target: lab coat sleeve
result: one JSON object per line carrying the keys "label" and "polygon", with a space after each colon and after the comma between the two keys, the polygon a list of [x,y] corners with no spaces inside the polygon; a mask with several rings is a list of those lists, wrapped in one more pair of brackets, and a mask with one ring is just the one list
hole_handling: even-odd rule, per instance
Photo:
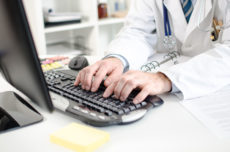
{"label": "lab coat sleeve", "polygon": [[138,69],[147,61],[148,57],[152,55],[155,51],[154,50],[154,46],[156,43],[156,26],[154,20],[154,16],[152,8],[149,6],[153,5],[151,0],[133,0],[128,14],[127,16],[125,25],[112,42],[110,43],[107,54],[119,54],[126,58],[129,63],[130,67],[130,69]]}
{"label": "lab coat sleeve", "polygon": [[227,45],[221,44],[217,44],[215,48],[197,56],[184,63],[176,65],[170,68],[160,71],[162,72],[169,77],[169,78],[177,87],[181,92],[176,94],[183,99],[190,99],[207,95],[216,91],[230,84],[230,49]]}

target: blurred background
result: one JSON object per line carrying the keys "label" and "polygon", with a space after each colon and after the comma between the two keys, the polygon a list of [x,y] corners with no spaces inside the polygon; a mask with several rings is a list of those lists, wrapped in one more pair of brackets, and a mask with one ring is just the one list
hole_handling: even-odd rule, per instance
{"label": "blurred background", "polygon": [[103,56],[110,42],[120,30],[124,24],[125,18],[126,15],[130,6],[131,0],[32,0],[24,0],[25,7],[30,24],[34,39],[38,52],[40,56],[45,55],[49,55],[56,54],[54,55],[72,54],[76,55],[80,54],[98,56]]}

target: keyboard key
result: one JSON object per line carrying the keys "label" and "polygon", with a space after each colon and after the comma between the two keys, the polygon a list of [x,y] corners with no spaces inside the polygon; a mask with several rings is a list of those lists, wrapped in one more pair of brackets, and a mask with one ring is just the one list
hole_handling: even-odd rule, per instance
{"label": "keyboard key", "polygon": [[114,111],[114,112],[119,115],[125,114],[124,113],[124,111],[120,109],[116,111]]}
{"label": "keyboard key", "polygon": [[107,109],[110,109],[112,107],[110,105],[103,103],[101,103],[101,106]]}
{"label": "keyboard key", "polygon": [[103,102],[101,102],[99,101],[94,99],[91,101],[95,101],[93,102],[98,105],[103,106]]}
{"label": "keyboard key", "polygon": [[64,77],[60,79],[62,80],[60,81],[67,81],[68,79]]}
{"label": "keyboard key", "polygon": [[100,100],[98,99],[103,98],[103,96],[101,94],[93,98],[96,100]]}
{"label": "keyboard key", "polygon": [[112,111],[108,110],[106,110],[105,113],[107,116],[111,116],[112,115]]}
{"label": "keyboard key", "polygon": [[105,109],[103,108],[98,108],[98,110],[97,108],[98,112],[104,113],[105,111]]}
{"label": "keyboard key", "polygon": [[99,102],[102,102],[106,99],[103,98],[98,99]]}
{"label": "keyboard key", "polygon": [[143,106],[147,105],[147,103],[148,102],[144,101],[142,102],[141,103],[142,107]]}
{"label": "keyboard key", "polygon": [[94,113],[90,113],[91,116],[96,117],[96,114]]}
{"label": "keyboard key", "polygon": [[126,103],[121,101],[120,103],[116,104],[116,107],[120,108],[124,106],[125,104]]}
{"label": "keyboard key", "polygon": [[94,98],[96,95],[97,94],[93,94],[89,95],[90,98]]}
{"label": "keyboard key", "polygon": [[135,105],[130,105],[129,107],[131,111],[135,110],[136,109]]}
{"label": "keyboard key", "polygon": [[108,104],[110,101],[107,99],[106,98],[103,102],[103,103]]}
{"label": "keyboard key", "polygon": [[141,107],[141,104],[137,104],[135,105],[136,109],[137,109]]}
{"label": "keyboard key", "polygon": [[79,103],[82,103],[82,100],[80,98],[74,97],[73,96],[73,100]]}
{"label": "keyboard key", "polygon": [[119,111],[119,109],[115,107],[114,107],[110,109],[112,110],[111,111],[115,112]]}
{"label": "keyboard key", "polygon": [[126,107],[127,108],[123,108],[124,113],[126,113],[130,112],[130,109]]}
{"label": "keyboard key", "polygon": [[103,116],[99,116],[100,119],[105,120],[105,117]]}

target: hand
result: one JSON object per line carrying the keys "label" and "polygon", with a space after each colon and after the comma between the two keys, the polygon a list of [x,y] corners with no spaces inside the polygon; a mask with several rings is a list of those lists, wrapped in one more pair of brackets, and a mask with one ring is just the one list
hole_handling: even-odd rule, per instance
{"label": "hand", "polygon": [[106,87],[110,84],[115,81],[122,75],[124,67],[123,66],[122,62],[117,58],[108,58],[101,60],[92,65],[85,68],[81,70],[78,74],[75,82],[74,85],[78,85],[81,83],[82,88],[86,90],[90,90],[93,92],[97,91],[101,83],[107,75],[108,76],[104,82],[104,84]]}
{"label": "hand", "polygon": [[109,97],[113,92],[116,97],[122,101],[125,101],[129,95],[134,89],[138,88],[141,90],[133,100],[134,103],[137,104],[141,102],[149,95],[153,95],[165,93],[170,91],[172,87],[171,81],[162,73],[155,73],[157,74],[151,73],[147,73],[139,71],[128,71],[118,80],[114,82],[110,85],[108,86],[103,95],[104,98]]}

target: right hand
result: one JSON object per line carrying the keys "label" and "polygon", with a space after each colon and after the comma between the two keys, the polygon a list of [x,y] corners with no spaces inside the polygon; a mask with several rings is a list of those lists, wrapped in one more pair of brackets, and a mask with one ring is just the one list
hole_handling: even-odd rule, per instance
{"label": "right hand", "polygon": [[94,64],[84,68],[78,74],[75,82],[74,85],[78,85],[81,84],[82,88],[89,91],[90,90],[93,92],[97,91],[102,81],[104,80],[105,76],[107,76],[106,80],[104,81],[104,85],[107,87],[115,81],[118,80],[121,75],[122,75],[124,67],[120,59],[116,58],[108,58],[98,61]]}

